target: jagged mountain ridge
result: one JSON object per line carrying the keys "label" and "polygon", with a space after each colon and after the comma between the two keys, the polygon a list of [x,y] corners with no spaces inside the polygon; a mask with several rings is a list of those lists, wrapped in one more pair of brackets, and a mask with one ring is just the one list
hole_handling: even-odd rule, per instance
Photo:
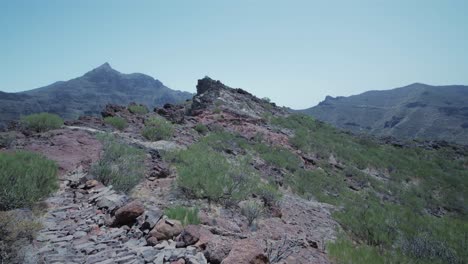
{"label": "jagged mountain ridge", "polygon": [[416,83],[404,87],[382,91],[370,91],[357,95],[346,97],[338,97],[334,98],[329,96],[314,107],[300,111],[340,128],[360,133],[368,133],[379,136],[391,136],[401,139],[445,140],[468,145],[468,86],[457,85],[445,86],[432,86],[420,83]]}
{"label": "jagged mountain ridge", "polygon": [[191,93],[173,90],[167,87],[160,81],[150,76],[140,73],[124,74],[112,68],[108,62],[104,64],[84,74],[83,76],[66,81],[60,81],[47,86],[23,92],[15,93],[10,93],[0,92],[0,126],[5,126],[9,121],[16,120],[21,116],[33,113],[44,112],[48,112],[57,114],[67,119],[73,119],[83,115],[97,115],[108,103],[126,105],[132,102],[139,102],[151,108],[162,105],[166,103],[177,103],[193,97]]}

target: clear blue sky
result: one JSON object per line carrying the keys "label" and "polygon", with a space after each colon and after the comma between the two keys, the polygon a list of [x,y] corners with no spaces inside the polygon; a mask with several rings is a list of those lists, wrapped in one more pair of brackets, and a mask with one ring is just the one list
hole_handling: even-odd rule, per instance
{"label": "clear blue sky", "polygon": [[468,0],[424,0],[312,1],[238,0],[234,1],[206,0],[181,1],[177,0],[119,1],[115,0],[43,1],[0,0],[0,90],[10,92],[26,90],[43,86],[59,80],[67,80],[81,75],[105,62],[109,62],[113,68],[125,73],[138,72],[149,74],[172,88],[194,92],[197,79],[206,75],[222,81],[229,86],[244,88],[260,97],[269,97],[277,103],[295,108],[305,108],[316,104],[326,96],[350,95],[373,89],[388,89],[418,82],[438,85],[447,84],[468,84]]}

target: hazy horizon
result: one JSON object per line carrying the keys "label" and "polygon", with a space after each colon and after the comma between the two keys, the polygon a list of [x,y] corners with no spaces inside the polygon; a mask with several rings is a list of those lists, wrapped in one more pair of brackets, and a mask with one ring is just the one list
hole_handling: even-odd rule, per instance
{"label": "hazy horizon", "polygon": [[81,1],[76,3],[52,1],[46,5],[41,2],[16,1],[0,3],[0,30],[3,40],[0,44],[0,91],[15,92],[39,88],[58,81],[64,81],[77,77],[106,62],[122,73],[140,72],[156,78],[172,89],[194,92],[197,80],[207,75],[232,87],[240,87],[260,97],[268,97],[277,104],[299,109],[314,106],[326,96],[349,96],[372,90],[385,90],[404,86],[417,82],[434,85],[468,84],[468,64],[467,57],[468,35],[466,31],[468,3],[463,1],[442,2],[438,1],[362,1],[357,2],[337,1],[334,5],[313,1],[294,1],[286,3],[278,1],[241,1],[220,3],[215,1],[194,2],[170,1],[139,1],[135,4],[124,1]]}

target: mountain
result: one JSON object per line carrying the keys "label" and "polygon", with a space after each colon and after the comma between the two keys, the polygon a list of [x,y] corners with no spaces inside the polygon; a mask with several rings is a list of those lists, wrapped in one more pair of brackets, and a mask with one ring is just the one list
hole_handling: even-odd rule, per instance
{"label": "mountain", "polygon": [[167,104],[148,113],[131,112],[126,106],[108,105],[101,115],[126,122],[125,127],[98,117],[71,120],[57,130],[50,126],[50,131],[38,132],[27,126],[0,134],[0,263],[200,263],[246,264],[289,263],[306,264],[359,263],[403,263],[454,264],[467,263],[468,205],[468,147],[446,142],[409,141],[402,145],[364,135],[355,135],[308,116],[294,114],[243,89],[229,87],[221,82],[206,77],[197,81],[197,93],[192,99],[181,104]]}
{"label": "mountain", "polygon": [[22,115],[40,112],[49,112],[58,114],[64,118],[69,119],[76,118],[81,115],[94,115],[99,114],[106,104],[112,103],[117,104],[126,105],[134,101],[144,104],[151,108],[162,105],[166,103],[175,103],[183,101],[192,97],[191,93],[172,90],[156,79],[142,73],[123,74],[113,69],[108,63],[104,64],[88,72],[82,76],[68,81],[60,81],[47,86],[23,92],[15,93],[10,93],[0,92],[0,126],[5,126],[8,121],[16,120]]}
{"label": "mountain", "polygon": [[346,97],[328,97],[316,106],[300,111],[323,121],[343,129],[359,133],[363,132],[381,136],[391,136],[401,139],[445,140],[464,144],[468,144],[468,86],[457,85],[445,86],[432,86],[420,83],[416,83],[404,87],[382,91],[370,91],[357,95]]}

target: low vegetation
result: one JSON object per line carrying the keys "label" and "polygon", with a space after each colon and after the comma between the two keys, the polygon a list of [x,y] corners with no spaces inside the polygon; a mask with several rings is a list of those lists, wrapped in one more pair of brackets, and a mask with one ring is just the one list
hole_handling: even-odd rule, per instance
{"label": "low vegetation", "polygon": [[200,224],[200,220],[198,215],[198,211],[199,212],[197,208],[192,208],[181,206],[174,206],[176,207],[171,207],[166,209],[165,211],[165,215],[166,215],[171,219],[180,220],[183,225],[183,226]]}
{"label": "low vegetation", "polygon": [[8,148],[15,142],[16,138],[14,132],[3,132],[1,133],[0,134],[0,148]]}
{"label": "low vegetation", "polygon": [[20,211],[8,211],[6,212],[0,211],[0,263],[23,263],[24,254],[20,250],[25,246],[32,242],[38,232],[42,227],[40,223],[32,219],[22,216]]}
{"label": "low vegetation", "polygon": [[37,132],[43,132],[51,130],[60,128],[64,122],[62,118],[57,115],[48,113],[40,113],[36,114],[33,114],[21,117],[21,123],[24,128],[30,131]]}
{"label": "low vegetation", "polygon": [[197,124],[194,128],[198,133],[202,134],[206,134],[208,131],[208,127],[207,129],[206,125],[202,124]]}
{"label": "low vegetation", "polygon": [[145,125],[141,132],[143,137],[151,141],[164,140],[171,138],[173,134],[174,130],[173,125],[168,121],[162,118],[152,117],[151,117],[146,120]]}
{"label": "low vegetation", "polygon": [[232,138],[226,133],[215,133],[206,137],[199,142],[191,145],[188,149],[169,154],[165,157],[175,163],[178,173],[177,184],[186,194],[191,197],[207,199],[209,203],[214,202],[221,203],[227,206],[231,205],[245,199],[249,195],[253,194],[259,184],[259,176],[249,167],[249,157],[239,157],[229,160],[220,151],[224,144],[218,144],[218,140],[222,139],[225,144]]}
{"label": "low vegetation", "polygon": [[128,106],[128,109],[131,113],[136,114],[147,114],[149,111],[147,107],[143,105],[133,104],[132,104]]}
{"label": "low vegetation", "polygon": [[262,204],[258,202],[254,201],[248,201],[241,205],[241,214],[245,216],[247,218],[247,222],[249,226],[253,225],[255,220],[256,220],[263,214],[264,210],[264,208]]}
{"label": "low vegetation", "polygon": [[119,130],[123,130],[128,127],[128,123],[127,122],[124,118],[117,116],[111,116],[113,117],[108,117],[104,118],[104,122]]}
{"label": "low vegetation", "polygon": [[36,202],[54,192],[58,187],[57,171],[58,171],[57,165],[52,161],[47,159],[40,154],[24,151],[15,151],[17,152],[7,153],[0,152],[0,210],[8,210],[12,209],[32,206]]}
{"label": "low vegetation", "polygon": [[99,134],[98,139],[103,143],[103,153],[100,160],[92,166],[92,172],[96,179],[107,185],[112,185],[114,189],[124,192],[128,192],[144,177],[145,169],[144,163],[145,159],[145,153],[143,150],[124,144],[111,135],[105,134]]}
{"label": "low vegetation", "polygon": [[[330,253],[337,263],[462,263],[468,259],[466,248],[468,244],[468,208],[466,204],[468,197],[468,188],[467,153],[461,153],[449,148],[443,148],[432,150],[414,147],[398,147],[377,143],[368,138],[352,136],[306,116],[293,115],[286,118],[270,118],[271,124],[291,130],[295,134],[290,139],[291,144],[302,151],[317,157],[317,164],[321,168],[311,171],[297,169],[288,177],[287,184],[299,195],[338,205],[342,209],[335,212],[333,216],[344,227],[345,235],[340,240],[329,245]],[[340,166],[330,165],[328,161],[332,155]],[[379,172],[373,176],[364,172],[371,170]],[[358,186],[350,189],[351,183]]]}

